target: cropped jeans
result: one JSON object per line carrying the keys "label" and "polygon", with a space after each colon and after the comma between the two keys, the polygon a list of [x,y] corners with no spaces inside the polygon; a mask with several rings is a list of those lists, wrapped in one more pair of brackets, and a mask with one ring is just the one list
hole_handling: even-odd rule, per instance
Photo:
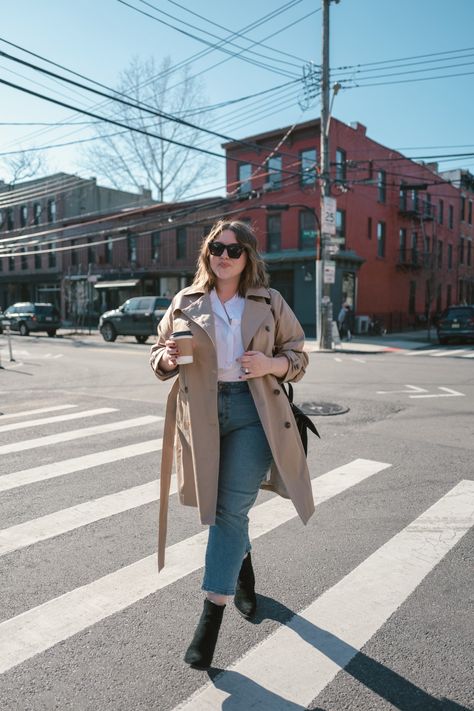
{"label": "cropped jeans", "polygon": [[272,461],[271,451],[250,391],[247,382],[219,382],[218,399],[218,409],[220,433],[220,460],[217,505],[215,524],[210,526],[205,562],[205,569],[202,590],[223,595],[233,595],[243,559],[251,547],[248,531],[248,513],[255,501],[261,484],[264,479]]}

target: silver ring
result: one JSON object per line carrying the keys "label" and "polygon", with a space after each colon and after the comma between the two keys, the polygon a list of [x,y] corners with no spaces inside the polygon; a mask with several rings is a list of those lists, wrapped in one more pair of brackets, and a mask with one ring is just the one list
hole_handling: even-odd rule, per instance
{"label": "silver ring", "polygon": [[248,368],[245,368],[244,371],[245,374],[248,375],[250,374],[250,372]]}

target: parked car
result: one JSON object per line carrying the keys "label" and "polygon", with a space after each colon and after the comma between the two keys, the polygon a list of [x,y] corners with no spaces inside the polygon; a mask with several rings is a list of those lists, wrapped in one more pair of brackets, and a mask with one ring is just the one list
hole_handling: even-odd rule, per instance
{"label": "parked car", "polygon": [[157,326],[171,303],[171,299],[165,297],[149,296],[142,296],[129,299],[117,309],[107,311],[100,316],[99,323],[99,329],[105,341],[112,342],[116,340],[117,335],[134,335],[138,343],[145,343],[149,336],[156,334]]}
{"label": "parked car", "polygon": [[440,344],[446,344],[451,339],[467,340],[474,339],[474,305],[459,305],[448,307],[440,316],[437,325],[437,333]]}
{"label": "parked car", "polygon": [[49,303],[18,302],[7,308],[1,317],[2,332],[8,324],[11,331],[17,331],[23,336],[27,336],[31,332],[46,332],[50,337],[54,337],[58,328],[61,326],[60,315],[58,310],[53,304]]}

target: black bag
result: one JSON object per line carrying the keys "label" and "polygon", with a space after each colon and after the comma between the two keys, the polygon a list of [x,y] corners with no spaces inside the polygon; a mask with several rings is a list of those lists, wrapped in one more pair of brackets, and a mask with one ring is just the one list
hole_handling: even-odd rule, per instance
{"label": "black bag", "polygon": [[293,388],[290,382],[288,385],[288,393],[282,383],[282,388],[288,398],[292,412],[294,416],[304,449],[305,455],[307,455],[307,431],[308,429],[319,438],[320,438],[319,432],[310,418],[302,412],[300,408],[293,403]]}

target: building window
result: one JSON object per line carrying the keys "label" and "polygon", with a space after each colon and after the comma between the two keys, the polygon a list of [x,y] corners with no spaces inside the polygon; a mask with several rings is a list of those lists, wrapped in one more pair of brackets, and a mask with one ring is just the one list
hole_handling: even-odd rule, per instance
{"label": "building window", "polygon": [[35,251],[34,258],[34,265],[35,269],[41,269],[42,267],[42,258],[41,253],[38,246],[35,246],[34,251]]}
{"label": "building window", "polygon": [[382,170],[377,172],[377,184],[378,198],[378,202],[385,203],[386,199],[386,172]]}
{"label": "building window", "polygon": [[176,233],[176,259],[182,259],[186,258],[186,241],[187,243],[186,227],[178,227]]}
{"label": "building window", "polygon": [[346,152],[343,150],[338,148],[336,151],[336,173],[335,177],[336,181],[345,181],[347,177],[346,158]]}
{"label": "building window", "polygon": [[377,256],[381,258],[385,257],[385,251],[386,231],[386,227],[385,222],[377,222]]}
{"label": "building window", "polygon": [[453,246],[450,242],[447,246],[447,262],[448,262],[447,266],[450,271],[452,269],[453,253]]}
{"label": "building window", "polygon": [[300,181],[302,186],[310,186],[316,184],[316,166],[317,156],[316,149],[308,149],[300,152],[300,171],[301,169]]}
{"label": "building window", "polygon": [[268,171],[267,181],[271,190],[281,189],[282,171],[282,160],[281,156],[274,156],[269,158],[267,162],[267,173]]}
{"label": "building window", "polygon": [[443,257],[443,242],[439,239],[437,246],[437,265],[438,269],[442,269]]}
{"label": "building window", "polygon": [[9,230],[13,230],[14,228],[14,213],[13,208],[7,208],[6,213],[6,229]]}
{"label": "building window", "polygon": [[345,210],[336,210],[336,236],[345,239],[346,235],[346,214]]}
{"label": "building window", "polygon": [[411,237],[412,262],[413,264],[417,264],[418,262],[418,233],[415,231],[413,231]]}
{"label": "building window", "polygon": [[438,222],[439,224],[443,224],[444,218],[444,202],[441,198],[439,201],[438,218]]}
{"label": "building window", "polygon": [[281,215],[269,215],[267,218],[267,252],[277,252],[281,250]]}
{"label": "building window", "polygon": [[372,238],[372,217],[368,217],[367,228],[367,237],[370,241]]}
{"label": "building window", "polygon": [[23,227],[27,226],[28,222],[28,206],[23,204],[20,208],[20,223],[21,227]]}
{"label": "building window", "polygon": [[71,240],[70,246],[71,248],[70,256],[71,254],[70,261],[72,266],[76,266],[78,263],[78,252],[76,248],[75,249],[76,241],[77,240]]}
{"label": "building window", "polygon": [[151,255],[152,261],[156,263],[160,261],[161,241],[161,233],[158,231],[151,233]]}
{"label": "building window", "polygon": [[88,237],[87,242],[88,245],[87,250],[87,261],[89,265],[95,264],[95,248],[93,245],[93,239]]}
{"label": "building window", "polygon": [[451,305],[452,301],[452,288],[451,284],[449,284],[447,285],[446,294],[446,308],[447,308]]}
{"label": "building window", "polygon": [[48,267],[51,268],[55,268],[57,265],[57,261],[55,247],[56,249],[56,244],[57,243],[53,242],[48,245],[48,249],[52,251],[48,251]]}
{"label": "building window", "polygon": [[417,190],[412,190],[411,193],[412,202],[413,210],[417,212],[418,211],[419,203],[419,198]]}
{"label": "building window", "polygon": [[460,203],[460,217],[461,221],[465,221],[465,210],[466,200],[465,196],[461,196]]}
{"label": "building window", "polygon": [[304,210],[299,212],[299,248],[302,250],[316,250],[316,239],[317,235],[316,228],[316,221],[314,213],[308,210]]}
{"label": "building window", "polygon": [[15,269],[15,258],[13,257],[9,257],[8,260],[8,265],[9,271],[14,271]]}
{"label": "building window", "polygon": [[472,245],[472,241],[468,239],[467,244],[467,257],[466,261],[468,266],[471,266]]}
{"label": "building window", "polygon": [[55,222],[56,220],[56,203],[55,199],[49,199],[47,203],[47,219],[49,223]]}
{"label": "building window", "polygon": [[451,229],[453,229],[454,223],[454,209],[452,205],[449,205],[448,212],[448,227]]}
{"label": "building window", "polygon": [[399,208],[402,212],[407,210],[407,192],[403,184],[400,185],[399,198]]}
{"label": "building window", "polygon": [[472,225],[472,220],[473,212],[472,208],[473,204],[471,200],[469,200],[468,205],[468,224],[471,225]]}
{"label": "building window", "polygon": [[412,315],[416,313],[416,281],[410,281],[409,286],[408,312]]}
{"label": "building window", "polygon": [[401,264],[406,262],[406,249],[407,231],[405,228],[401,228],[399,232],[399,237],[400,260]]}
{"label": "building window", "polygon": [[27,248],[23,247],[21,249],[21,268],[22,270],[26,270],[28,267],[28,259],[26,255],[24,254]]}
{"label": "building window", "polygon": [[137,263],[137,237],[133,235],[128,235],[127,240],[128,261],[131,263]]}
{"label": "building window", "polygon": [[34,203],[33,208],[33,219],[34,225],[39,225],[41,222],[42,208],[41,203]]}
{"label": "building window", "polygon": [[252,169],[250,164],[246,163],[238,164],[238,194],[245,195],[251,192],[251,181]]}
{"label": "building window", "polygon": [[108,236],[105,245],[105,260],[107,264],[112,264],[113,256],[113,241],[112,237]]}
{"label": "building window", "polygon": [[463,237],[460,238],[459,251],[459,262],[460,264],[464,264],[464,245],[465,241]]}
{"label": "building window", "polygon": [[427,193],[426,198],[424,204],[424,212],[425,216],[431,216],[432,212],[432,210],[431,195]]}

